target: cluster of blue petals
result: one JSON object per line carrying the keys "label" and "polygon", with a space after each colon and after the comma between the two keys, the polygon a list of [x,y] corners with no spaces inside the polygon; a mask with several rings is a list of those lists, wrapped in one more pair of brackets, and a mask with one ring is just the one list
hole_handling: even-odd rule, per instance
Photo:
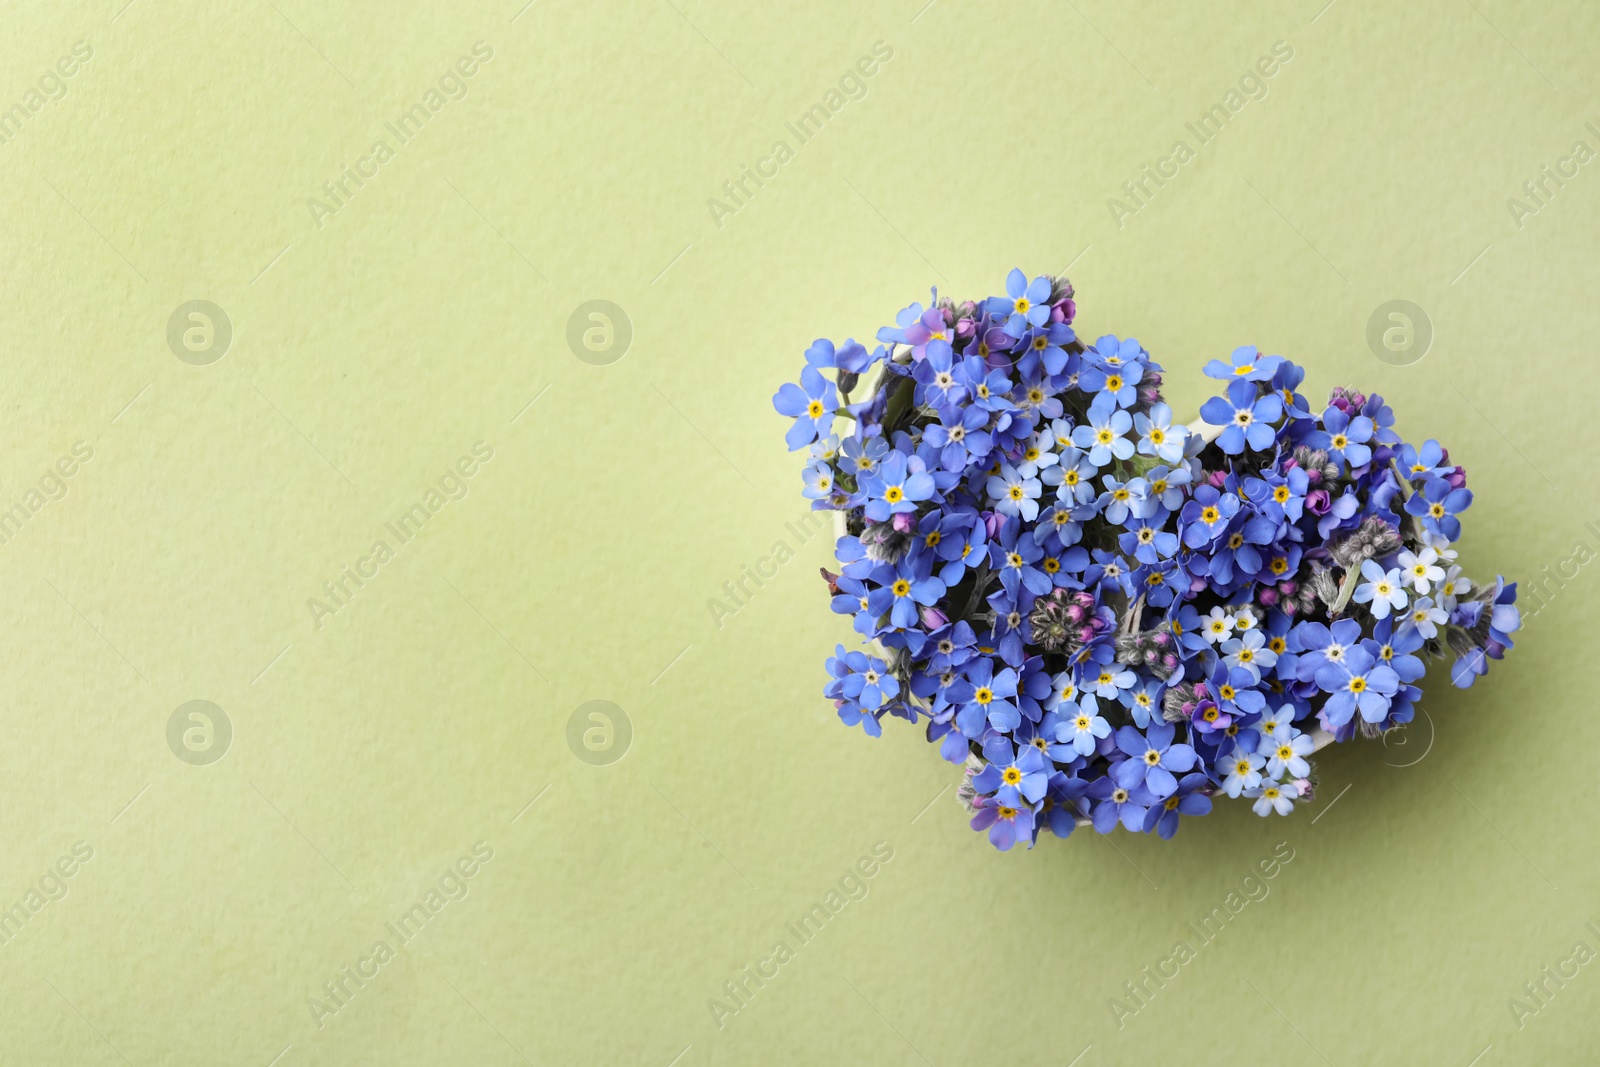
{"label": "cluster of blue petals", "polygon": [[1315,409],[1302,394],[1303,368],[1248,345],[1206,365],[1205,374],[1224,383],[1192,427],[1176,421],[1161,395],[1162,369],[1135,339],[1078,340],[1071,284],[1012,270],[1002,294],[978,302],[911,304],[873,346],[815,341],[799,378],[774,396],[792,450],[808,450],[803,491],[816,508],[844,512],[838,574],[826,570],[834,611],[852,618],[865,650],[836,650],[825,688],[843,722],[878,737],[886,716],[921,724],[946,760],[965,766],[972,825],[1000,849],[1033,844],[1043,830],[1064,838],[1080,824],[1172,836],[1182,817],[1208,814],[1216,797],[1248,798],[1259,815],[1284,814],[1313,797],[1312,753],[1323,744],[1390,731],[1414,719],[1427,658],[1453,655],[1452,682],[1467,688],[1504,654],[1520,624],[1514,583],[1471,581],[1456,563],[1461,514],[1473,502],[1463,471],[1437,442],[1403,443],[1383,398],[1338,387]]}

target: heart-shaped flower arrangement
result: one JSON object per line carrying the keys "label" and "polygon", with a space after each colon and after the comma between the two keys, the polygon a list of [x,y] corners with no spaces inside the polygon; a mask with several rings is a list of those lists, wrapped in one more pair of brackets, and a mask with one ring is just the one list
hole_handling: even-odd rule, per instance
{"label": "heart-shaped flower arrangement", "polygon": [[1298,392],[1305,373],[1289,360],[1246,346],[1204,368],[1227,385],[1191,427],[1175,422],[1161,395],[1161,368],[1135,340],[1106,336],[1086,347],[1071,329],[1076,307],[1068,281],[1011,271],[1004,295],[977,302],[913,304],[878,334],[879,347],[815,341],[798,384],[784,384],[773,403],[792,423],[789,449],[810,448],[804,492],[816,508],[843,512],[839,574],[824,570],[835,612],[853,616],[855,630],[878,647],[830,657],[826,690],[843,722],[878,737],[885,715],[921,722],[945,759],[968,768],[961,797],[996,848],[1034,842],[1043,828],[1065,838],[1079,824],[1172,836],[1182,816],[1208,814],[1214,795],[1253,798],[1257,814],[1286,813],[1313,796],[1310,754],[1327,743],[1386,732],[1414,718],[1427,657],[1453,652],[1452,681],[1465,688],[1508,648],[1520,621],[1513,584],[1469,581],[1450,547],[1473,495],[1439,443],[1402,444],[1383,398],[1337,387],[1319,411]]}

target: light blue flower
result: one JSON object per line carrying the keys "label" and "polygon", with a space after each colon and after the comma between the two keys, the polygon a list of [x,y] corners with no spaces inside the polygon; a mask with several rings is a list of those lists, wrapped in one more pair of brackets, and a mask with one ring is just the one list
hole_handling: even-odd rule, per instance
{"label": "light blue flower", "polygon": [[1314,751],[1313,739],[1296,728],[1290,722],[1280,722],[1269,732],[1264,732],[1257,742],[1257,753],[1265,756],[1267,773],[1272,777],[1280,779],[1287,775],[1292,778],[1304,778],[1310,774],[1310,766],[1305,758]]}
{"label": "light blue flower", "polygon": [[1366,581],[1357,586],[1352,598],[1353,602],[1371,605],[1369,609],[1376,620],[1386,618],[1392,609],[1404,609],[1409,601],[1398,569],[1386,571],[1374,560],[1368,559],[1362,562],[1360,574]]}
{"label": "light blue flower", "polygon": [[1038,478],[1025,477],[1009,464],[1002,464],[1000,474],[988,477],[985,487],[989,498],[995,502],[995,510],[1005,515],[1018,516],[1030,522],[1036,518],[1039,510],[1038,499],[1041,493],[1041,484]]}
{"label": "light blue flower", "polygon": [[1114,401],[1102,394],[1095,399],[1087,414],[1087,424],[1073,429],[1073,442],[1077,447],[1088,450],[1088,459],[1097,467],[1107,465],[1113,458],[1126,460],[1134,454],[1135,444],[1125,436],[1132,427],[1132,418],[1127,412],[1116,407]]}
{"label": "light blue flower", "polygon": [[1029,328],[1043,325],[1049,319],[1050,311],[1048,302],[1051,291],[1051,280],[1043,275],[1030,282],[1020,269],[1013,269],[1008,275],[1006,283],[1006,297],[993,297],[987,302],[990,313],[1005,317],[1004,330],[1012,338],[1021,338]]}
{"label": "light blue flower", "polygon": [[1257,798],[1253,806],[1254,813],[1264,817],[1273,812],[1285,816],[1291,813],[1298,795],[1298,789],[1291,784],[1269,781],[1245,792],[1244,796]]}
{"label": "light blue flower", "polygon": [[1282,400],[1275,392],[1259,397],[1256,384],[1245,377],[1232,381],[1227,390],[1227,400],[1217,396],[1207,400],[1201,409],[1201,417],[1210,424],[1224,427],[1216,442],[1228,455],[1238,455],[1246,450],[1265,451],[1271,447],[1277,434],[1272,426],[1283,414]]}
{"label": "light blue flower", "polygon": [[1085,695],[1078,701],[1075,710],[1071,705],[1064,703],[1056,709],[1063,722],[1060,740],[1071,744],[1081,756],[1090,756],[1095,752],[1098,739],[1108,737],[1112,731],[1109,722],[1098,713],[1098,700],[1092,695]]}
{"label": "light blue flower", "polygon": [[1231,667],[1242,669],[1250,673],[1258,683],[1263,672],[1273,667],[1278,655],[1267,646],[1267,637],[1258,629],[1249,629],[1238,636],[1224,642],[1221,647],[1225,662]]}
{"label": "light blue flower", "polygon": [[781,414],[796,419],[785,438],[790,451],[795,451],[828,434],[837,406],[837,397],[834,384],[823,377],[814,366],[808,365],[802,371],[800,384],[785,383],[773,397],[774,408]]}
{"label": "light blue flower", "polygon": [[1171,421],[1172,411],[1166,403],[1157,403],[1151,407],[1148,415],[1140,413],[1134,416],[1134,426],[1140,437],[1137,448],[1140,453],[1154,456],[1168,464],[1176,464],[1182,460],[1187,436],[1187,428],[1183,426],[1173,426]]}
{"label": "light blue flower", "polygon": [[1436,605],[1430,597],[1421,597],[1411,607],[1409,612],[1405,617],[1405,624],[1413,628],[1425,639],[1434,639],[1438,633],[1438,626],[1443,625],[1449,619],[1449,613]]}
{"label": "light blue flower", "polygon": [[1227,772],[1222,784],[1224,792],[1230,797],[1237,798],[1246,790],[1256,788],[1262,780],[1260,771],[1265,762],[1263,756],[1235,747],[1231,754],[1217,763],[1218,770]]}

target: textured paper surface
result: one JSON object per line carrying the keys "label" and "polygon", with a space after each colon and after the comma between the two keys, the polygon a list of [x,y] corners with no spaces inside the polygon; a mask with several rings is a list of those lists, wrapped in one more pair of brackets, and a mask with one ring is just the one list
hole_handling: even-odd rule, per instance
{"label": "textured paper surface", "polygon": [[[1600,996],[1600,868],[1595,864],[1594,569],[1600,526],[1593,489],[1599,109],[1593,103],[1600,16],[1582,3],[1119,5],[607,3],[326,4],[108,2],[11,7],[0,68],[4,392],[0,508],[22,508],[0,545],[8,732],[0,778],[0,907],[21,906],[0,947],[0,1060],[23,1064],[856,1063],[1580,1063],[1594,1059]],[[1444,441],[1478,493],[1461,549],[1473,576],[1567,574],[1485,681],[1463,694],[1437,672],[1410,737],[1324,752],[1317,806],[1271,821],[1228,803],[1169,842],[1088,834],[1003,856],[964,826],[949,765],[902,723],[874,742],[840,727],[820,694],[823,657],[850,634],[815,577],[832,540],[792,526],[808,514],[770,397],[815,336],[865,338],[933,284],[957,298],[993,293],[1013,265],[1037,273],[1070,265],[1084,334],[1134,334],[1164,363],[1174,409],[1190,417],[1209,394],[1199,366],[1245,342],[1305,363],[1308,395],[1345,383],[1384,393],[1408,438]],[[1423,309],[1431,346],[1374,356],[1368,318],[1391,299]],[[808,941],[793,927],[816,905],[829,919]]]}

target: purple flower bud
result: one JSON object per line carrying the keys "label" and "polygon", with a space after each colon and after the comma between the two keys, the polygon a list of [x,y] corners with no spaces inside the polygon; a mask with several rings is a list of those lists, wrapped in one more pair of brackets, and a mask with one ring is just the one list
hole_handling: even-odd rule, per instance
{"label": "purple flower bud", "polygon": [[987,512],[982,515],[988,539],[997,539],[1006,521],[1005,516],[995,512]]}
{"label": "purple flower bud", "polygon": [[910,533],[916,526],[916,516],[910,512],[900,512],[892,515],[892,524],[895,531],[903,534]]}
{"label": "purple flower bud", "polygon": [[1332,502],[1330,494],[1326,490],[1320,489],[1314,489],[1307,493],[1305,504],[1306,509],[1318,516],[1325,515],[1330,510]]}
{"label": "purple flower bud", "polygon": [[1449,473],[1445,475],[1445,480],[1450,484],[1453,489],[1459,489],[1464,487],[1466,483],[1466,473],[1463,467],[1457,465]]}
{"label": "purple flower bud", "polygon": [[1220,470],[1215,470],[1206,473],[1206,481],[1211,487],[1219,489],[1223,488],[1226,482],[1227,472]]}
{"label": "purple flower bud", "polygon": [[920,607],[920,616],[923,627],[930,631],[939,629],[948,624],[948,617],[938,607],[928,606]]}
{"label": "purple flower bud", "polygon": [[1269,587],[1260,589],[1258,596],[1258,600],[1264,607],[1271,608],[1275,607],[1279,601],[1279,595],[1278,591]]}

